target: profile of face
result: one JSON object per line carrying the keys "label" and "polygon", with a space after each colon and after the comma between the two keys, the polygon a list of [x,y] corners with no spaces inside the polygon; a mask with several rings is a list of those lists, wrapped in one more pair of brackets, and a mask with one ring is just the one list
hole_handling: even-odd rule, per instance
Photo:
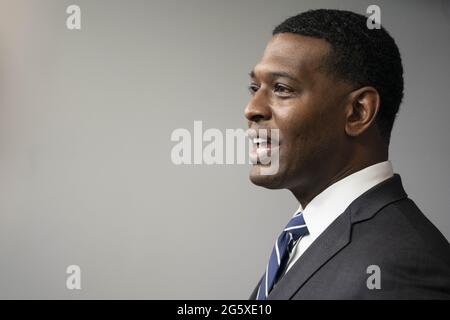
{"label": "profile of face", "polygon": [[250,179],[254,184],[272,189],[287,189],[306,188],[316,181],[333,174],[334,167],[344,164],[351,153],[348,134],[344,130],[348,119],[347,108],[349,101],[349,94],[352,90],[351,85],[337,79],[325,70],[324,64],[331,46],[324,40],[316,38],[287,33],[282,33],[274,36],[269,42],[261,59],[250,74],[251,80],[250,86],[251,98],[245,109],[245,116],[248,121],[248,127],[253,130],[279,129],[279,164],[278,171],[271,175],[261,174],[261,169],[268,164],[259,163],[253,164],[250,173]]}

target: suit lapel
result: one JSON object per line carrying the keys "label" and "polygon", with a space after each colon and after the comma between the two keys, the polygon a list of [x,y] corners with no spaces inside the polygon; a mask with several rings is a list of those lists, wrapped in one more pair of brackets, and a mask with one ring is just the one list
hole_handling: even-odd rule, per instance
{"label": "suit lapel", "polygon": [[280,280],[269,294],[268,299],[280,299],[284,300],[289,299],[300,289],[317,270],[331,259],[351,241],[351,232],[352,224],[358,222],[370,219],[385,206],[391,203],[407,197],[402,185],[401,179],[399,175],[395,174],[394,176],[382,182],[366,192],[354,201],[311,245]]}
{"label": "suit lapel", "polygon": [[279,281],[269,294],[268,299],[277,299],[286,300],[291,298],[317,270],[348,244],[350,240],[351,224],[348,212],[344,212],[344,214],[340,215],[326,231],[317,239],[311,245],[284,276]]}
{"label": "suit lapel", "polygon": [[262,276],[258,283],[256,287],[254,289],[252,293],[249,298],[249,300],[256,300],[259,287],[262,280]]}

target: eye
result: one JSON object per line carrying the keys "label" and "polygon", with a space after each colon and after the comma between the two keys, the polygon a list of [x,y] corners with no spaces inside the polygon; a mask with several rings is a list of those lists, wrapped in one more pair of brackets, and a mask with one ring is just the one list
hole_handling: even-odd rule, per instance
{"label": "eye", "polygon": [[289,87],[285,85],[277,83],[274,86],[274,90],[273,90],[276,94],[277,96],[282,97],[289,97],[293,94],[293,90]]}
{"label": "eye", "polygon": [[253,83],[249,85],[248,88],[249,92],[253,95],[254,94],[258,91],[259,87],[259,86],[254,83]]}

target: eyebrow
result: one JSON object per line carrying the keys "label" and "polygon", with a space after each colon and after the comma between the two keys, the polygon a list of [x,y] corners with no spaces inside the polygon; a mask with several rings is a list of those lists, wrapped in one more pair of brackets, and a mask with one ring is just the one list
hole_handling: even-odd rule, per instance
{"label": "eyebrow", "polygon": [[[295,77],[286,72],[280,71],[273,71],[275,72],[270,72],[268,73],[270,77],[276,78],[279,77],[286,78],[290,79],[294,81],[298,81],[299,80]],[[255,74],[254,70],[251,70],[249,74],[250,77],[252,78],[256,78],[256,74]]]}

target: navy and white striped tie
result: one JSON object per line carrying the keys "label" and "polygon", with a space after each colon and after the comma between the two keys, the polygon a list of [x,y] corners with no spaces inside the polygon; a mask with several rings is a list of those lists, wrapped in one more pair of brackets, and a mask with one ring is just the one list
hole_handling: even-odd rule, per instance
{"label": "navy and white striped tie", "polygon": [[267,265],[265,274],[261,281],[257,296],[257,300],[265,300],[273,287],[274,284],[277,279],[286,266],[291,252],[296,242],[303,236],[308,234],[308,230],[305,223],[302,212],[297,212],[291,219],[277,239],[271,254],[269,261]]}

